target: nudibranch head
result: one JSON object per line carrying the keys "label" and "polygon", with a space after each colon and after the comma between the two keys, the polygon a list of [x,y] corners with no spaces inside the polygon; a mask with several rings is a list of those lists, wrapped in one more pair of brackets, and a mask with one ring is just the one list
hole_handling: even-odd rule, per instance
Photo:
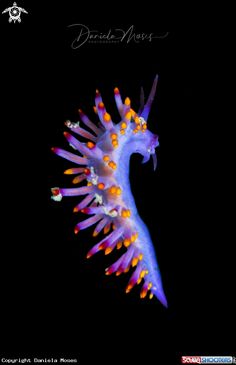
{"label": "nudibranch head", "polygon": [[[126,273],[129,269],[133,270],[131,277],[126,288],[128,294],[134,285],[142,283],[140,297],[144,299],[147,295],[151,300],[154,295],[167,307],[167,304],[155,255],[150,236],[146,227],[138,215],[132,194],[129,190],[128,169],[129,158],[132,153],[140,153],[143,157],[143,163],[148,161],[152,155],[155,169],[156,165],[156,158],[155,149],[159,145],[158,136],[148,130],[147,122],[152,102],[155,94],[158,78],[156,77],[146,103],[144,103],[144,96],[143,89],[141,89],[140,106],[138,113],[131,106],[131,100],[127,97],[123,102],[118,88],[114,89],[115,102],[121,118],[118,124],[114,123],[103,102],[100,92],[96,89],[94,113],[100,118],[98,127],[79,108],[80,122],[74,123],[66,121],[66,125],[72,133],[65,132],[64,135],[75,153],[68,152],[60,148],[52,148],[53,152],[77,165],[64,171],[66,175],[75,175],[71,183],[76,184],[83,182],[87,184],[80,187],[66,188],[52,187],[52,200],[61,201],[64,196],[87,196],[74,207],[74,212],[81,212],[92,216],[76,225],[74,231],[77,235],[79,231],[97,224],[92,236],[96,236],[102,231],[108,235],[97,244],[91,248],[87,255],[87,259],[103,249],[106,256],[116,248],[119,250],[123,247],[125,251],[121,257],[106,270],[106,275]],[[72,132],[87,139],[87,143],[83,143],[74,137]],[[87,129],[81,127],[82,122]]]}

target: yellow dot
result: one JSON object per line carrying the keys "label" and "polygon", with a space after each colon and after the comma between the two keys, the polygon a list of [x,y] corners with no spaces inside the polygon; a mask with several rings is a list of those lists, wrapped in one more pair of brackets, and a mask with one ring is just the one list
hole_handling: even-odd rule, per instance
{"label": "yellow dot", "polygon": [[122,129],[126,129],[127,128],[127,124],[124,122],[122,122],[121,127]]}
{"label": "yellow dot", "polygon": [[121,195],[122,191],[120,187],[119,186],[116,190],[116,194],[119,195]]}
{"label": "yellow dot", "polygon": [[102,183],[100,183],[96,186],[98,186],[98,189],[103,190],[105,187],[106,186]]}
{"label": "yellow dot", "polygon": [[140,278],[142,278],[146,275],[146,271],[144,270],[142,270],[140,274]]}
{"label": "yellow dot", "polygon": [[73,169],[68,169],[64,171],[64,174],[73,174]]}
{"label": "yellow dot", "polygon": [[125,118],[128,120],[132,119],[131,118],[131,112],[130,111],[126,113]]}
{"label": "yellow dot", "polygon": [[116,133],[112,133],[111,132],[110,137],[112,140],[116,140],[117,138],[117,134]]}
{"label": "yellow dot", "polygon": [[136,257],[132,259],[132,267],[136,266],[139,260],[138,261],[138,257],[137,259]]}
{"label": "yellow dot", "polygon": [[127,239],[124,239],[124,245],[125,247],[129,247],[129,246],[131,242],[129,238],[125,238]]}
{"label": "yellow dot", "polygon": [[110,122],[111,121],[111,117],[109,113],[106,112],[103,117],[104,117],[105,122]]}
{"label": "yellow dot", "polygon": [[127,97],[125,100],[125,105],[128,106],[129,106],[131,102],[129,98]]}
{"label": "yellow dot", "polygon": [[121,216],[124,218],[128,217],[127,216],[126,210],[124,208],[121,213]]}
{"label": "yellow dot", "polygon": [[90,150],[91,149],[95,147],[95,144],[89,141],[88,143],[87,141],[87,146]]}
{"label": "yellow dot", "polygon": [[110,158],[108,155],[105,155],[103,158],[104,161],[107,162],[111,159]]}
{"label": "yellow dot", "polygon": [[115,139],[116,140],[112,140],[112,145],[115,146],[113,147],[118,146],[118,141]]}
{"label": "yellow dot", "polygon": [[111,194],[115,194],[117,189],[115,188],[117,187],[113,186],[110,188],[110,192]]}
{"label": "yellow dot", "polygon": [[135,242],[136,238],[136,235],[134,233],[131,237],[131,241],[132,243]]}

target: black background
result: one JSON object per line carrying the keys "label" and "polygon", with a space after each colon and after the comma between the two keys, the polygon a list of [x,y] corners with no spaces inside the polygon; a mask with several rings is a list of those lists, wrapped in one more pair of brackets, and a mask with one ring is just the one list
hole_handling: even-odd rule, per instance
{"label": "black background", "polygon": [[[211,32],[189,31],[170,32],[166,39],[154,40],[150,43],[113,45],[107,44],[87,44],[77,50],[72,50],[70,45],[76,33],[66,27],[77,22],[102,31],[117,27],[127,29],[133,23],[137,31],[159,33],[158,22],[110,17],[97,13],[96,22],[78,7],[58,4],[51,8],[40,6],[33,8],[31,2],[21,4],[30,14],[22,16],[22,24],[8,24],[6,15],[0,16],[2,59],[2,110],[6,107],[1,130],[2,209],[1,268],[1,294],[2,300],[1,331],[4,338],[0,347],[2,356],[78,357],[81,364],[146,361],[179,364],[181,355],[234,355],[235,346],[230,331],[235,323],[234,316],[231,240],[227,236],[217,212],[220,211],[223,175],[217,135],[219,125],[210,112],[213,99],[211,77],[213,65],[210,61],[214,38]],[[95,89],[99,88],[110,111],[114,114],[113,87],[118,86],[124,96],[129,96],[137,109],[141,85],[148,93],[156,73],[159,74],[158,90],[149,120],[149,129],[159,135],[158,168],[154,174],[151,162],[141,166],[141,156],[132,157],[130,171],[131,185],[140,215],[148,225],[155,247],[169,305],[167,310],[157,301],[139,300],[138,289],[126,296],[124,290],[129,274],[120,278],[105,277],[104,270],[114,259],[99,254],[91,260],[84,260],[88,249],[97,241],[91,237],[91,230],[82,232],[76,237],[73,233],[74,224],[83,216],[73,214],[72,209],[76,204],[76,199],[64,199],[59,205],[50,200],[50,186],[70,186],[70,179],[61,173],[71,165],[50,153],[51,146],[67,147],[63,135],[65,119],[76,121],[78,117],[77,108],[82,107],[91,117]],[[1,1],[1,11],[10,4],[5,1]]]}

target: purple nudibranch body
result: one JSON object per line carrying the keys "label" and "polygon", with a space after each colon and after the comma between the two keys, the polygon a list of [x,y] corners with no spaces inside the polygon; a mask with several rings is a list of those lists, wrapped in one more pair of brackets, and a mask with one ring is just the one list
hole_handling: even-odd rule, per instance
{"label": "purple nudibranch body", "polygon": [[106,255],[111,253],[115,248],[119,249],[124,245],[125,251],[119,259],[106,269],[106,276],[115,273],[117,276],[132,269],[132,273],[126,288],[126,293],[130,292],[134,285],[142,283],[140,297],[144,298],[148,295],[151,300],[155,295],[163,305],[167,307],[167,301],[163,290],[161,278],[154,249],[148,229],[139,216],[130,187],[129,176],[129,168],[130,156],[134,153],[140,153],[143,157],[143,163],[147,162],[152,155],[155,170],[156,166],[156,159],[155,148],[159,146],[158,137],[147,129],[147,121],[151,106],[155,95],[158,77],[156,76],[149,96],[145,104],[143,90],[141,90],[140,107],[138,113],[132,109],[130,99],[126,98],[123,103],[118,87],[114,89],[115,100],[121,119],[118,124],[114,124],[110,115],[106,110],[100,94],[96,89],[94,112],[98,115],[99,121],[98,127],[79,109],[80,119],[87,129],[82,128],[79,122],[75,124],[67,121],[66,125],[72,132],[88,139],[88,143],[82,143],[71,134],[65,131],[64,135],[76,153],[68,152],[59,148],[52,148],[53,152],[77,165],[64,172],[69,175],[75,175],[72,182],[76,184],[87,182],[86,186],[70,188],[52,188],[52,199],[59,202],[63,196],[78,196],[86,195],[86,197],[75,206],[74,213],[79,211],[90,216],[75,226],[75,233],[96,224],[93,236],[97,236],[103,230],[106,235],[101,241],[91,248],[87,255],[87,259],[103,249]]}

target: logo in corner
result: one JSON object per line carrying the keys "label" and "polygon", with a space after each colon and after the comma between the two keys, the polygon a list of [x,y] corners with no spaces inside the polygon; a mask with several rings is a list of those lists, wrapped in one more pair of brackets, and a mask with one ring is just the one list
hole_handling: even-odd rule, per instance
{"label": "logo in corner", "polygon": [[21,13],[21,12],[27,14],[29,13],[23,8],[22,7],[18,7],[16,2],[14,2],[12,6],[8,8],[7,8],[1,13],[3,14],[8,12],[9,14],[9,20],[8,18],[9,23],[18,21],[19,24],[21,21],[21,17],[20,19]]}

